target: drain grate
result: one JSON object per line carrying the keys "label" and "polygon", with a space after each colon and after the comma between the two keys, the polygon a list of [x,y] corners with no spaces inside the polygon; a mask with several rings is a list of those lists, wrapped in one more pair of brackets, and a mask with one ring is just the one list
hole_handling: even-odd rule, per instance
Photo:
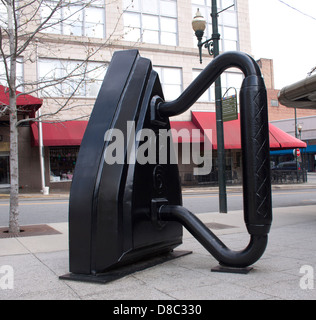
{"label": "drain grate", "polygon": [[62,233],[49,226],[45,224],[41,225],[33,225],[21,226],[20,229],[20,233],[17,235],[12,234],[8,232],[8,227],[1,227],[0,230],[0,239],[3,238],[22,237],[35,236],[52,235],[56,234],[60,234]]}
{"label": "drain grate", "polygon": [[227,225],[213,222],[211,223],[205,223],[205,224],[208,228],[218,230],[225,229],[236,228],[235,226]]}

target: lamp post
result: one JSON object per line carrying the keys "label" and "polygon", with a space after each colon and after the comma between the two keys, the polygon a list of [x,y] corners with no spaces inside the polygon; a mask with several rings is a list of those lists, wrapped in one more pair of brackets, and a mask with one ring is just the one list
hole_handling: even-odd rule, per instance
{"label": "lamp post", "polygon": [[[222,108],[222,101],[221,80],[219,76],[215,82],[215,96],[216,118],[217,140],[218,173],[219,193],[219,209],[220,213],[227,213],[227,195],[226,191],[225,164],[225,159],[224,136],[223,131]],[[209,54],[215,57],[219,55],[219,43],[220,35],[218,32],[218,21],[217,2],[216,0],[212,0],[212,11],[211,15],[212,19],[212,29],[213,31],[211,39],[209,39],[203,42],[202,40],[206,26],[206,22],[204,18],[198,9],[196,14],[192,21],[192,26],[196,36],[198,40],[198,44],[200,59],[200,63],[202,63],[202,48],[203,46],[208,49]]]}
{"label": "lamp post", "polygon": [[[302,169],[301,167],[303,176],[303,182],[306,182],[307,180],[307,176],[305,174],[305,166],[306,168],[305,163],[306,159],[303,155],[303,153],[301,153],[301,159]],[[297,127],[298,132],[299,136],[299,139],[302,140],[302,130],[303,128],[302,124],[298,124]]]}
{"label": "lamp post", "polygon": [[298,124],[297,129],[299,134],[299,138],[301,141],[301,137],[302,125],[300,124]]}

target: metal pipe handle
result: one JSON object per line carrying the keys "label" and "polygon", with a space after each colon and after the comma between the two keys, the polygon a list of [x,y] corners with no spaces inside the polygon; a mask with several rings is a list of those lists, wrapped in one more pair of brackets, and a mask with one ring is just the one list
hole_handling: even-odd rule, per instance
{"label": "metal pipe handle", "polygon": [[267,235],[271,227],[272,219],[271,185],[270,174],[270,154],[267,97],[265,85],[258,64],[248,55],[238,52],[226,52],[215,58],[181,95],[174,101],[157,103],[156,109],[159,117],[164,118],[181,114],[191,107],[198,99],[225,70],[231,67],[238,67],[245,74],[240,93],[240,112],[243,177],[243,188],[244,218],[248,232],[251,236],[251,241],[245,250],[237,253],[230,250],[199,220],[187,210],[180,206],[163,206],[160,211],[162,220],[175,220],[181,223],[209,250],[212,255],[225,265],[239,267],[251,264],[263,254],[267,241]]}
{"label": "metal pipe handle", "polygon": [[158,114],[161,118],[173,116],[183,113],[193,105],[198,99],[226,69],[233,67],[237,67],[243,72],[245,76],[240,93],[240,108],[241,136],[243,171],[243,183],[244,217],[249,234],[262,235],[269,233],[272,220],[271,186],[270,177],[270,154],[267,99],[267,95],[265,86],[259,66],[251,57],[246,54],[238,52],[227,52],[220,55],[214,59],[176,100],[169,102],[161,102],[157,103],[157,110]]}
{"label": "metal pipe handle", "polygon": [[213,59],[192,83],[187,88],[176,100],[168,102],[162,102],[157,105],[157,111],[160,117],[169,117],[181,114],[190,108],[226,69],[233,67],[239,68],[244,73],[245,77],[253,75],[261,77],[261,72],[258,65],[251,57],[244,53],[238,52],[225,52]]}
{"label": "metal pipe handle", "polygon": [[251,235],[250,241],[247,247],[241,251],[233,251],[226,247],[226,245],[192,213],[188,210],[181,206],[164,205],[160,207],[159,216],[162,221],[176,221],[182,224],[209,252],[221,265],[238,268],[243,268],[253,264],[260,259],[266,248],[268,238],[267,235]]}

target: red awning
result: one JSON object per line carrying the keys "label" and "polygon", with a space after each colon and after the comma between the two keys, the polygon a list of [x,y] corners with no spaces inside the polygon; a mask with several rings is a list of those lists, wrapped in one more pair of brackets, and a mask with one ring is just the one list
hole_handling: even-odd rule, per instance
{"label": "red awning", "polygon": [[[20,91],[16,91],[17,99],[16,103],[19,112],[36,112],[41,106],[43,102],[43,100],[21,92]],[[8,88],[1,85],[0,86],[0,108],[2,108],[9,105],[9,90]]]}
{"label": "red awning", "polygon": [[[216,123],[216,114],[213,112],[192,112],[192,121],[174,121],[170,122],[171,128],[175,130],[173,133],[173,141],[176,143],[204,143],[204,133],[212,144],[212,148],[217,150]],[[43,123],[43,142],[44,146],[79,146],[81,142],[88,123],[87,121],[70,121],[59,123]],[[306,148],[306,143],[290,135],[271,124],[269,124],[270,149],[281,149]],[[240,124],[240,119],[224,123],[224,135],[225,149],[241,149]],[[33,135],[34,145],[38,147],[38,123],[32,123],[31,126]],[[211,129],[211,135],[205,129]],[[181,133],[180,129],[185,129]]]}
{"label": "red awning", "polygon": [[[55,123],[42,123],[43,133],[43,142],[44,146],[59,146],[76,145],[80,145],[88,122],[86,121],[67,121],[69,122]],[[173,142],[178,143],[199,143],[204,142],[203,134],[202,130],[198,129],[191,121],[179,121],[175,122],[171,122],[171,126],[172,132]],[[32,123],[31,125],[34,143],[35,146],[38,146],[38,123]],[[197,130],[193,133],[193,130]]]}
{"label": "red awning", "polygon": [[[43,146],[80,146],[85,131],[88,123],[87,121],[67,121],[69,122],[55,123],[42,123],[43,133]],[[33,142],[34,146],[38,146],[38,123],[32,123],[31,125],[33,137]]]}
{"label": "red awning", "polygon": [[[281,149],[302,148],[306,148],[306,143],[290,135],[278,128],[271,124],[269,124],[269,129],[270,149]],[[192,121],[196,127],[202,130],[207,129],[212,129],[212,141],[213,149],[217,149],[216,122],[216,114],[213,112],[192,112]],[[225,149],[241,149],[240,119],[231,121],[227,122],[224,122],[224,139]]]}
{"label": "red awning", "polygon": [[199,143],[203,142],[203,133],[200,129],[196,127],[192,121],[172,121],[174,122],[170,122],[170,124],[172,131],[173,142],[176,143]]}
{"label": "red awning", "polygon": [[288,134],[277,127],[271,124],[269,124],[270,142],[270,148],[273,149],[283,149],[302,148],[306,148],[307,146],[308,145],[304,142]]}
{"label": "red awning", "polygon": [[[206,129],[212,129],[212,143],[213,149],[217,149],[217,141],[216,118],[216,114],[213,112],[192,112],[192,122],[199,128],[203,131]],[[224,137],[225,149],[241,149],[240,127],[240,123],[239,119],[231,121],[224,123]]]}

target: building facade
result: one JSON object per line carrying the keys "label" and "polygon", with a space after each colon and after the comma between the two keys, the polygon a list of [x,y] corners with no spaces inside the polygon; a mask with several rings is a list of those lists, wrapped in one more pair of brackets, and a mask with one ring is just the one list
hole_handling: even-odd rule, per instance
{"label": "building facade", "polygon": [[[98,0],[86,1],[78,0],[69,2],[57,10],[51,18],[49,24],[36,35],[19,59],[18,82],[20,91],[31,92],[36,96],[43,99],[43,104],[40,109],[43,128],[45,185],[52,190],[65,190],[69,189],[80,145],[80,138],[76,140],[73,135],[81,132],[88,120],[108,65],[114,52],[119,50],[138,49],[141,56],[150,59],[160,78],[166,100],[174,100],[184,90],[212,59],[205,48],[203,55],[203,65],[199,61],[197,40],[192,29],[191,22],[198,8],[207,20],[205,38],[211,37],[211,0]],[[248,0],[217,0],[219,11],[231,7],[219,14],[220,48],[221,52],[235,50],[251,54],[250,32]],[[42,189],[39,150],[38,121],[21,123],[19,130],[20,189],[27,191],[38,191]],[[8,161],[9,145],[8,119],[4,115],[1,120],[0,135],[1,186],[8,187],[10,183],[8,176],[9,165]],[[177,117],[173,117],[170,121],[192,121],[192,111],[205,112],[215,112],[215,98],[213,85],[191,109]],[[229,69],[221,77],[223,94],[229,87],[240,88],[243,76],[238,69]],[[36,19],[27,27],[31,30],[50,16],[57,0],[46,0],[36,14]],[[227,168],[240,165],[240,151],[227,150]],[[1,6],[1,25],[5,24],[5,7]],[[6,85],[3,68],[0,78],[1,85]],[[34,18],[33,11],[29,10],[24,15]],[[183,176],[191,170],[187,167],[183,172]],[[79,123],[79,129],[73,128]],[[69,133],[70,128],[76,132]]]}

